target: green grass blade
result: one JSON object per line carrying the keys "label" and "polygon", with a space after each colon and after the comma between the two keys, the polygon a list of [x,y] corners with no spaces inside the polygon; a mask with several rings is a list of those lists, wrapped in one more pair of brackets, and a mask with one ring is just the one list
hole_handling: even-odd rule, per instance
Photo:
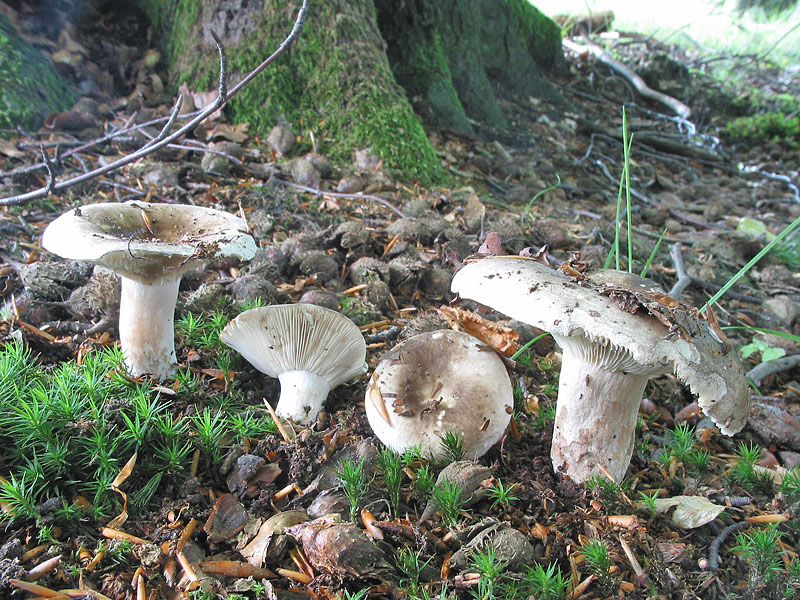
{"label": "green grass blade", "polygon": [[800,344],[800,336],[785,332],[763,328],[750,326],[726,326],[721,328],[723,330],[742,330],[753,331],[778,336]]}
{"label": "green grass blade", "polygon": [[613,259],[615,261],[615,267],[618,271],[620,268],[620,247],[621,211],[622,200],[624,180],[624,171],[620,178],[617,203],[615,226],[615,237],[613,245],[605,263],[604,268],[608,269]]}
{"label": "green grass blade", "polygon": [[626,208],[627,237],[628,262],[628,272],[633,273],[633,250],[631,201],[630,178],[630,152],[633,136],[628,137],[627,119],[624,106],[623,105],[622,116],[623,139],[624,167],[623,171],[625,180]]}
{"label": "green grass blade", "polygon": [[667,228],[665,228],[663,232],[657,241],[644,266],[640,275],[643,279],[646,275],[657,253],[664,238],[667,233]]}
{"label": "green grass blade", "polygon": [[518,359],[526,350],[539,340],[550,334],[546,332],[541,334],[540,334],[529,341],[520,348],[510,357],[510,360],[514,361]]}
{"label": "green grass blade", "polygon": [[700,313],[704,313],[709,307],[713,305],[743,276],[769,252],[795,229],[800,225],[800,217],[798,217],[759,252],[743,267],[723,285],[721,289],[712,296],[700,310]]}

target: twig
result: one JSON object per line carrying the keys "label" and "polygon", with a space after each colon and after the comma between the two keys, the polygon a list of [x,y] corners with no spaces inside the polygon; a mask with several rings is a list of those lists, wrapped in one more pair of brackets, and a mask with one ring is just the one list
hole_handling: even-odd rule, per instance
{"label": "twig", "polygon": [[683,118],[688,118],[692,110],[686,105],[675,98],[654,90],[648,86],[641,77],[626,66],[610,57],[602,48],[587,40],[585,45],[578,44],[564,37],[561,44],[573,52],[580,54],[588,52],[619,73],[631,83],[640,95],[662,103]]}
{"label": "twig", "polygon": [[747,529],[752,525],[749,521],[740,521],[742,522],[735,523],[722,530],[718,536],[714,539],[709,547],[708,565],[706,570],[713,572],[717,572],[719,569],[719,552],[721,546],[730,534]]}
{"label": "twig", "polygon": [[393,326],[385,330],[380,331],[376,333],[367,335],[365,338],[366,343],[370,344],[373,343],[395,340],[403,328],[399,326]]}
{"label": "twig", "polygon": [[[36,199],[45,197],[54,191],[59,191],[116,170],[154,152],[159,149],[166,146],[191,130],[227,103],[228,99],[236,94],[250,81],[293,44],[299,35],[308,10],[309,0],[304,0],[290,33],[273,54],[264,61],[228,92],[227,87],[227,58],[224,47],[216,34],[211,32],[220,56],[220,69],[218,94],[214,102],[206,107],[187,123],[171,134],[162,136],[165,132],[159,134],[155,141],[150,141],[139,149],[113,162],[73,178],[23,194],[0,199],[0,206],[20,205]],[[174,120],[172,114],[166,121]]]}
{"label": "twig", "polygon": [[52,163],[49,157],[45,152],[44,148],[40,148],[41,153],[48,175],[48,181],[46,187],[45,186],[46,194],[44,195],[49,195],[52,191],[55,185],[55,177]]}
{"label": "twig", "polygon": [[368,199],[377,201],[391,210],[401,218],[406,218],[406,214],[392,205],[388,200],[378,196],[368,194],[335,192],[322,190],[273,177],[269,180],[316,195],[323,195],[335,197],[348,198]]}
{"label": "twig", "polygon": [[762,380],[770,375],[792,369],[800,365],[800,354],[797,355],[787,356],[763,362],[749,370],[746,375],[748,379],[752,380],[755,385],[759,386]]}
{"label": "twig", "polygon": [[692,277],[686,272],[685,265],[682,254],[681,243],[675,243],[670,246],[670,254],[674,264],[678,278],[676,282],[668,293],[672,298],[679,299],[681,295],[692,282]]}
{"label": "twig", "polygon": [[[183,100],[183,96],[181,93],[177,99],[174,108],[167,121],[158,135],[142,147],[142,150],[165,138],[169,130],[174,123],[179,113]],[[216,35],[212,31],[212,36],[216,39]]]}

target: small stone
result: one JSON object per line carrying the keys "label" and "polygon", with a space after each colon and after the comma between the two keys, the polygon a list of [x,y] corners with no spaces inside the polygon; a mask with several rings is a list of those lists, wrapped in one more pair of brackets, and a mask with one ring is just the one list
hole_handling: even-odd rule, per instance
{"label": "small stone", "polygon": [[281,292],[269,281],[264,279],[262,275],[250,274],[245,274],[236,278],[227,288],[237,303],[255,302],[260,299],[264,305],[268,305],[287,302],[288,298],[285,293]]}
{"label": "small stone", "polygon": [[219,300],[226,295],[223,286],[217,283],[209,283],[201,285],[197,290],[190,293],[187,297],[184,304],[187,311],[194,312],[199,312],[210,311],[219,307]]}
{"label": "small stone", "polygon": [[318,189],[321,182],[321,174],[313,164],[303,158],[299,158],[291,161],[288,165],[291,175],[294,181],[299,184],[311,188]]}
{"label": "small stone", "polygon": [[302,254],[299,269],[301,273],[308,276],[316,275],[319,282],[328,282],[338,278],[339,266],[335,259],[321,250],[313,250]]}
{"label": "small stone", "polygon": [[380,157],[373,153],[371,148],[367,148],[362,150],[355,150],[355,164],[358,169],[365,171],[369,171],[377,169],[381,161]]}
{"label": "small stone", "polygon": [[26,290],[35,296],[52,301],[62,301],[70,295],[72,289],[86,284],[93,268],[91,264],[74,261],[66,263],[60,262],[38,261],[33,263],[20,265],[18,273]]}
{"label": "small stone", "polygon": [[343,249],[350,249],[356,247],[366,247],[370,241],[370,232],[364,228],[364,224],[356,221],[345,221],[336,228],[332,237],[334,242]]}
{"label": "small stone", "polygon": [[173,169],[162,166],[157,166],[146,173],[142,178],[142,182],[147,185],[156,188],[161,191],[173,189],[179,187],[179,180],[177,174]]}
{"label": "small stone", "polygon": [[450,298],[452,295],[450,288],[453,276],[452,271],[436,267],[429,268],[424,271],[420,280],[420,287],[424,293],[436,299]]}
{"label": "small stone", "polygon": [[208,539],[212,542],[217,542],[230,539],[243,529],[247,520],[247,514],[241,502],[230,494],[223,494],[216,501],[209,517],[204,526],[204,530],[208,535]]}
{"label": "small stone", "polygon": [[204,172],[225,175],[230,173],[233,162],[231,158],[241,160],[244,154],[244,152],[241,145],[233,142],[222,141],[215,144],[214,149],[225,154],[208,152],[204,153],[201,162],[201,167]]}
{"label": "small stone", "polygon": [[120,276],[102,267],[96,266],[92,275],[88,282],[72,291],[67,302],[67,308],[74,317],[92,321],[102,317],[110,319],[118,316],[120,301]]}
{"label": "small stone", "polygon": [[336,514],[345,519],[349,515],[350,503],[346,496],[338,489],[329,489],[321,492],[316,496],[309,506],[307,510],[308,515],[313,519],[332,514]]}
{"label": "small stone", "polygon": [[338,522],[334,515],[328,515],[315,520],[289,527],[287,531],[302,547],[305,554],[312,566],[321,571],[333,575],[355,577],[360,579],[366,577],[375,577],[382,578],[392,573],[394,569],[381,548],[376,544],[355,524]]}
{"label": "small stone", "polygon": [[286,256],[281,248],[277,246],[268,246],[258,250],[253,258],[246,266],[246,273],[249,275],[256,275],[269,280],[278,280],[284,272],[288,261]]}
{"label": "small stone", "polygon": [[290,127],[286,124],[278,124],[271,129],[267,137],[267,143],[277,156],[285,156],[291,150],[295,143],[295,136]]}
{"label": "small stone", "polygon": [[361,176],[355,175],[342,177],[337,184],[336,191],[340,193],[356,193],[364,190],[366,186],[366,181]]}
{"label": "small stone", "polygon": [[[436,485],[440,486],[445,482],[456,483],[461,491],[460,495],[465,507],[473,504],[486,495],[486,488],[482,488],[480,483],[492,477],[490,469],[476,462],[463,460],[450,463],[442,470],[437,478]],[[436,509],[435,502],[429,502],[420,518],[421,523],[432,517]]]}
{"label": "small stone", "polygon": [[331,161],[323,155],[314,152],[310,152],[303,156],[303,158],[314,166],[322,178],[329,178],[333,173],[333,167]]}
{"label": "small stone", "polygon": [[782,466],[787,469],[795,468],[800,467],[800,453],[791,451],[779,451],[778,454],[782,462]]}
{"label": "small stone", "polygon": [[762,304],[765,310],[777,319],[784,325],[791,325],[798,317],[800,310],[797,303],[788,295],[777,295],[766,299]]}
{"label": "small stone", "polygon": [[329,291],[317,289],[310,289],[303,293],[299,300],[299,303],[313,304],[334,310],[339,310],[339,303],[337,295],[334,293]]}
{"label": "small stone", "polygon": [[534,548],[523,533],[516,529],[512,528],[493,519],[494,523],[482,530],[452,556],[451,561],[454,567],[465,568],[475,552],[482,552],[492,548],[496,560],[501,561],[509,570],[516,571],[520,570],[532,560],[534,555]]}
{"label": "small stone", "polygon": [[373,257],[364,257],[355,261],[350,267],[350,277],[354,284],[358,285],[370,282],[376,280],[389,281],[389,268],[387,264]]}

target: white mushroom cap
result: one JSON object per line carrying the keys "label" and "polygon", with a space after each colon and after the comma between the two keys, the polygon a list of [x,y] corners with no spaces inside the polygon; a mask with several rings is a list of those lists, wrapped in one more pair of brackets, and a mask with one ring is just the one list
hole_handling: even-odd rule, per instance
{"label": "white mushroom cap", "polygon": [[[739,355],[716,339],[706,324],[696,317],[680,315],[690,332],[672,332],[643,308],[632,315],[599,289],[626,289],[643,294],[655,292],[652,282],[625,274],[626,284],[619,280],[598,284],[599,274],[589,276],[587,281],[578,282],[533,260],[514,257],[498,257],[469,263],[454,276],[451,289],[463,298],[474,300],[521,321],[550,332],[564,352],[552,453],[555,468],[563,468],[574,480],[584,480],[604,467],[618,480],[623,477],[632,453],[636,414],[647,380],[654,375],[672,372],[698,396],[698,404],[717,424],[723,433],[731,435],[742,429],[749,415],[750,397]],[[621,274],[606,273],[605,277],[620,278]]]}
{"label": "white mushroom cap", "polygon": [[293,304],[262,307],[243,312],[225,326],[220,335],[221,341],[236,350],[257,369],[281,381],[281,394],[276,410],[277,414],[300,424],[307,424],[314,421],[331,389],[365,372],[366,345],[362,333],[350,319],[331,309],[309,304]]}
{"label": "white mushroom cap", "polygon": [[65,258],[96,263],[121,275],[120,340],[128,369],[135,377],[147,373],[161,380],[171,374],[176,362],[174,343],[174,312],[181,275],[207,260],[226,257],[247,260],[254,256],[256,249],[254,240],[245,230],[245,224],[240,218],[218,210],[190,205],[172,205],[133,201],[125,203],[101,203],[79,207],[60,216],[47,227],[41,242],[47,250]]}
{"label": "white mushroom cap", "polygon": [[214,209],[190,205],[177,205],[130,201],[125,203],[101,203],[83,206],[61,215],[46,228],[41,244],[51,252],[65,258],[95,263],[110,269],[124,277],[146,283],[154,283],[165,277],[172,278],[176,271],[182,272],[197,267],[198,262],[227,257],[248,260],[256,254],[254,238],[245,231],[245,224],[239,217]]}
{"label": "white mushroom cap", "polygon": [[376,435],[386,446],[399,453],[419,444],[424,454],[436,458],[444,456],[440,436],[447,431],[461,435],[467,458],[474,459],[480,457],[501,438],[510,420],[513,407],[512,386],[504,364],[492,349],[468,334],[450,330],[441,330],[414,336],[397,345],[385,355],[371,377],[365,400],[366,413],[371,427]]}

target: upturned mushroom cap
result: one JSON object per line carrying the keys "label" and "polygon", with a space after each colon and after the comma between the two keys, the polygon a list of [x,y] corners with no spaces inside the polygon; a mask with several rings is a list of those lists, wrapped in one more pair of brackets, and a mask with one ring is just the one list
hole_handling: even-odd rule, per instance
{"label": "upturned mushroom cap", "polygon": [[521,321],[550,332],[563,351],[556,415],[551,448],[552,465],[575,481],[584,481],[596,474],[607,473],[616,480],[624,478],[634,447],[636,415],[648,379],[671,371],[698,396],[698,405],[717,423],[723,433],[731,435],[743,427],[749,414],[750,396],[738,354],[716,338],[699,314],[668,297],[653,282],[615,271],[597,271],[578,282],[533,260],[515,257],[497,257],[470,263],[455,274],[451,290]]}
{"label": "upturned mushroom cap", "polygon": [[313,422],[331,389],[365,372],[366,345],[360,330],[350,319],[333,310],[310,304],[263,306],[243,312],[225,326],[220,335],[221,341],[236,350],[258,370],[281,381],[281,394],[276,413],[301,424]]}
{"label": "upturned mushroom cap", "polygon": [[174,311],[181,277],[184,272],[198,266],[202,261],[226,257],[247,260],[254,256],[256,249],[254,240],[245,230],[244,221],[223,211],[189,205],[171,205],[132,201],[125,203],[102,203],[80,207],[61,215],[46,228],[41,244],[51,252],[66,258],[94,263],[115,271],[121,278],[121,293],[119,327],[120,342],[128,370],[134,376],[149,374],[158,379],[166,378],[174,369],[176,361],[174,345]]}
{"label": "upturned mushroom cap", "polygon": [[513,404],[512,386],[504,364],[493,350],[468,334],[449,330],[441,330],[414,336],[397,345],[386,354],[370,378],[365,401],[366,413],[371,427],[378,438],[387,446],[399,453],[418,444],[426,456],[441,457],[444,453],[439,437],[447,431],[461,434],[467,458],[474,459],[480,457],[501,438],[510,420]]}
{"label": "upturned mushroom cap", "polygon": [[146,283],[196,267],[199,261],[230,257],[245,260],[252,258],[256,251],[255,242],[240,218],[222,211],[191,205],[178,205],[131,201],[124,203],[101,203],[83,206],[61,215],[46,228],[41,243],[47,250],[64,258],[90,262],[104,266],[125,277]]}

